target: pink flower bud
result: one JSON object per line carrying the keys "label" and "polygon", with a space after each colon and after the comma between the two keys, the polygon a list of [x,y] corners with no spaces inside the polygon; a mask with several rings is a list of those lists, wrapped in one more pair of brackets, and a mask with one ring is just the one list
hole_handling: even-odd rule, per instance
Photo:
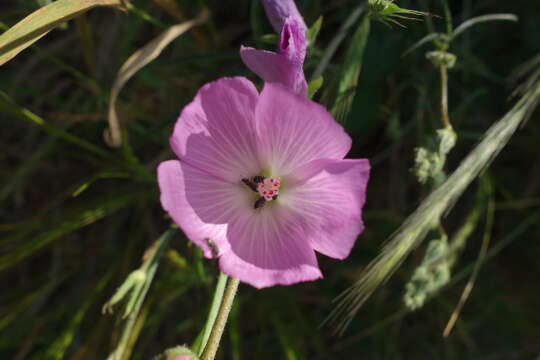
{"label": "pink flower bud", "polygon": [[268,18],[276,32],[280,33],[285,22],[288,17],[294,18],[293,19],[298,22],[304,33],[307,31],[307,28],[302,17],[299,12],[295,4],[294,0],[262,0],[263,5]]}

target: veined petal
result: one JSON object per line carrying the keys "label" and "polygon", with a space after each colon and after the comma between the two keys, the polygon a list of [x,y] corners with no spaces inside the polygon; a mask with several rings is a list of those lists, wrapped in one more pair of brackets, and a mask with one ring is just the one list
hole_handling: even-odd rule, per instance
{"label": "veined petal", "polygon": [[266,82],[279,83],[291,88],[293,85],[291,74],[295,72],[292,64],[284,57],[274,52],[263,50],[259,50],[249,47],[241,46],[240,51],[240,56],[245,65],[262,79]]}
{"label": "veined petal", "polygon": [[260,94],[255,113],[256,121],[256,129],[259,140],[261,165],[272,175],[286,175],[296,168],[313,160],[324,158],[342,159],[347,153],[351,146],[351,140],[344,130],[322,106],[312,101],[292,93],[278,84],[267,83]]}
{"label": "veined petal", "polygon": [[289,75],[291,85],[288,87],[298,94],[305,97],[307,94],[307,84],[304,73],[303,67],[307,49],[307,43],[305,25],[297,19],[288,16],[285,21],[280,35],[280,39],[278,49],[278,53],[286,58],[291,65],[292,71]]}
{"label": "veined petal", "polygon": [[329,159],[320,159],[309,163],[294,170],[291,175],[286,190],[280,194],[280,205],[288,208],[293,212],[302,217],[301,221],[304,225],[306,234],[311,245],[316,251],[333,258],[343,259],[348,256],[359,234],[363,231],[362,210],[366,197],[366,188],[369,177],[370,167],[368,159],[347,159],[343,160]]}
{"label": "veined petal", "polygon": [[289,213],[277,204],[268,204],[261,211],[241,217],[228,228],[227,235],[230,240],[230,250],[222,255],[219,260],[221,270],[228,275],[233,276],[257,288],[262,288],[277,285],[287,285],[322,278],[313,249],[306,240],[301,225],[296,221],[298,217],[293,213]]}
{"label": "veined petal", "polygon": [[[228,223],[234,220],[240,213],[252,210],[252,201],[241,184],[233,184],[214,177],[182,161],[170,160],[161,163],[158,168],[158,181],[161,193],[160,199],[162,206],[169,214],[175,223],[179,225],[189,239],[202,248],[206,257],[212,257],[222,253],[229,249],[227,234]],[[209,240],[218,246],[218,254],[214,254]]]}
{"label": "veined petal", "polygon": [[280,36],[278,52],[283,55],[303,73],[302,69],[306,55],[307,47],[307,42],[305,30],[298,21],[299,20],[289,17],[285,21]]}
{"label": "veined petal", "polygon": [[286,18],[292,17],[298,20],[303,26],[304,31],[307,31],[307,28],[302,17],[299,12],[295,4],[294,0],[263,0],[263,5],[268,18],[276,32],[280,33]]}
{"label": "veined petal", "polygon": [[256,140],[254,125],[254,114],[258,93],[253,84],[246,78],[224,78],[207,84],[200,89],[193,101],[185,107],[176,123],[173,134],[170,139],[171,146],[179,158],[190,165],[222,179],[232,182],[236,182],[243,176],[252,176],[257,173],[260,167],[258,163]]}
{"label": "veined petal", "polygon": [[263,50],[259,50],[249,47],[242,46],[240,50],[240,56],[246,66],[266,82],[273,83],[277,83],[281,84],[304,97],[307,92],[307,85],[301,65],[299,66],[291,61],[286,56],[269,51]]}

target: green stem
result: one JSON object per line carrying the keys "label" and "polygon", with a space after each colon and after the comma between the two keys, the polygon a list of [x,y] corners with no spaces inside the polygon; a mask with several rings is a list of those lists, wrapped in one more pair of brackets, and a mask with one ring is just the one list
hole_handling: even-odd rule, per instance
{"label": "green stem", "polygon": [[225,287],[227,282],[228,276],[222,273],[221,272],[216,287],[210,310],[207,321],[205,325],[204,331],[203,335],[202,340],[199,346],[198,356],[200,357],[207,344],[210,334],[215,322],[223,297],[225,291]]}
{"label": "green stem", "polygon": [[235,278],[229,278],[221,304],[207,343],[201,356],[201,360],[213,360],[218,350],[221,338],[225,328],[229,313],[232,307],[239,283],[239,280]]}
{"label": "green stem", "polygon": [[452,38],[453,30],[453,24],[451,12],[448,4],[446,0],[441,0],[443,8],[445,20],[446,20],[446,30],[448,37]]}
{"label": "green stem", "polygon": [[441,120],[445,128],[446,127],[450,127],[450,122],[448,112],[448,79],[447,66],[443,65],[438,66],[440,70],[441,92],[441,101],[440,106],[441,116]]}

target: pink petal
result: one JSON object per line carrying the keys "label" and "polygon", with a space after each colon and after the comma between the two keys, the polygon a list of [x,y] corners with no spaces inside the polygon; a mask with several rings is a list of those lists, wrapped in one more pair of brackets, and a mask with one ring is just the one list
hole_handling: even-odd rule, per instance
{"label": "pink petal", "polygon": [[161,193],[161,205],[169,214],[175,223],[179,225],[189,239],[202,248],[206,257],[214,257],[213,250],[209,245],[209,238],[218,248],[220,254],[228,250],[229,246],[227,238],[227,223],[233,220],[241,213],[252,210],[252,203],[250,195],[240,184],[232,184],[216,178],[182,161],[170,160],[161,163],[157,169],[159,186]]}
{"label": "pink petal", "polygon": [[223,78],[214,82],[208,83],[200,89],[193,101],[185,107],[176,123],[173,134],[170,139],[171,146],[177,155],[185,162],[197,168],[222,179],[235,183],[243,176],[252,176],[258,172],[260,167],[258,162],[256,140],[254,125],[254,112],[258,97],[257,91],[252,83],[244,78]]}
{"label": "pink petal", "polygon": [[351,146],[351,139],[343,129],[321,105],[290,92],[280,85],[267,83],[261,93],[255,112],[257,133],[260,140],[260,154],[263,168],[267,170],[270,174],[276,176],[288,174],[294,169],[315,159],[327,158],[342,159],[347,153]]}
{"label": "pink petal", "polygon": [[322,278],[313,249],[306,240],[301,227],[297,221],[298,217],[280,208],[279,204],[269,203],[255,213],[244,216],[230,226],[228,232],[228,236],[230,240],[230,250],[222,255],[219,261],[221,270],[225,273],[251,285],[257,288],[262,288],[277,285],[287,285]]}
{"label": "pink petal", "polygon": [[268,18],[276,32],[280,33],[286,18],[288,17],[292,17],[296,19],[303,25],[304,31],[307,31],[307,28],[302,17],[299,12],[295,4],[294,0],[263,0],[263,5]]}
{"label": "pink petal", "polygon": [[290,178],[282,181],[288,181],[286,190],[280,194],[280,205],[288,207],[301,216],[311,246],[317,251],[330,257],[343,259],[348,256],[358,236],[364,229],[362,218],[362,209],[365,202],[366,188],[369,177],[370,166],[368,159],[348,159],[344,160],[328,159],[321,159],[302,166],[294,170]]}
{"label": "pink petal", "polygon": [[293,18],[288,17],[285,22],[280,35],[280,39],[278,49],[279,54],[283,55],[294,65],[303,73],[302,69],[306,55],[307,47],[307,42],[305,30],[298,21]]}
{"label": "pink petal", "polygon": [[257,50],[253,48],[241,46],[240,53],[242,60],[248,68],[266,82],[283,84],[286,87],[299,94],[304,96],[307,92],[307,85],[302,68],[302,64],[299,66],[290,61],[286,56],[272,52],[263,50]]}

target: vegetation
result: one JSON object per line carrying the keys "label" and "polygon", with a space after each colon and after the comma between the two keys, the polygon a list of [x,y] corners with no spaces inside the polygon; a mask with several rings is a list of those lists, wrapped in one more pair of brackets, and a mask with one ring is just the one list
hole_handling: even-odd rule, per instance
{"label": "vegetation", "polygon": [[[352,158],[370,158],[372,170],[364,216],[366,230],[345,262],[319,257],[325,278],[317,282],[259,290],[240,284],[217,359],[532,359],[540,353],[537,278],[540,274],[540,195],[539,114],[535,109],[540,97],[540,2],[525,0],[400,1],[386,8],[383,1],[348,1],[296,0],[311,31],[305,70],[313,99],[326,105],[353,138]],[[214,261],[208,260],[172,224],[160,205],[155,170],[158,163],[173,156],[167,141],[180,110],[204,83],[225,76],[247,76],[260,86],[262,82],[244,66],[239,57],[240,44],[274,49],[276,38],[258,1],[168,0],[7,0],[0,8],[0,85],[0,343],[0,359],[149,359],[169,348],[185,344],[198,350],[207,335],[203,331],[216,286],[223,292],[224,282]]]}

